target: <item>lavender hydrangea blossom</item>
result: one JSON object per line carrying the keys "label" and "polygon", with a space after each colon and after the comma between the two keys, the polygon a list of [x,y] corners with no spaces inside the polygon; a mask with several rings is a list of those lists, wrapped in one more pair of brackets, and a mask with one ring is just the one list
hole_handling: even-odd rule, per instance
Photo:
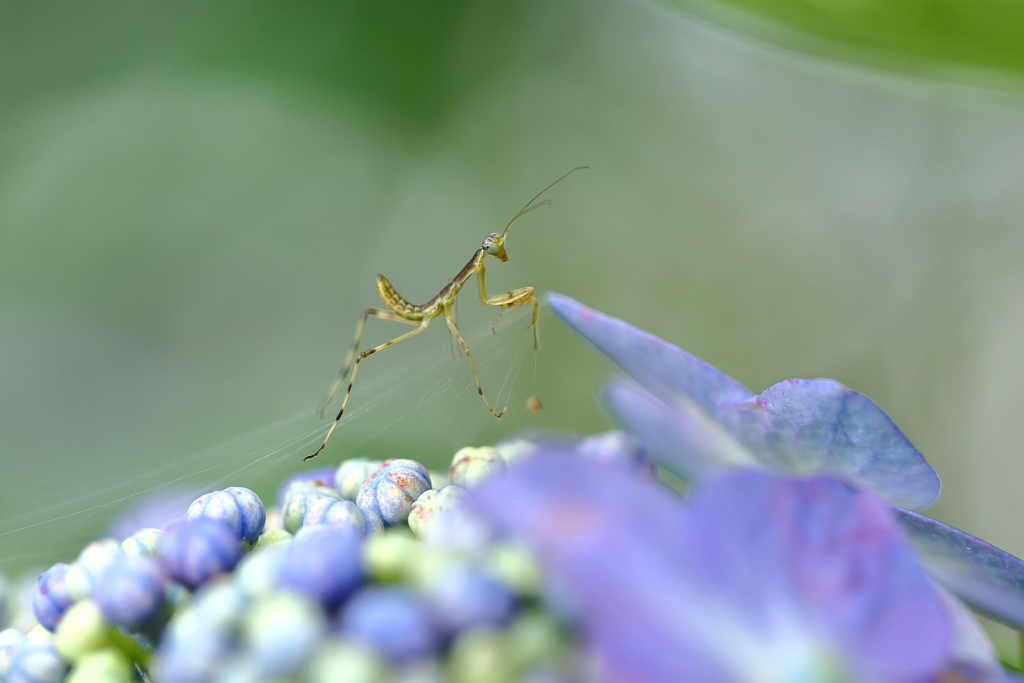
{"label": "lavender hydrangea blossom", "polygon": [[[573,607],[608,680],[677,681],[800,680],[928,681],[953,666],[953,625],[942,600],[920,565],[886,504],[870,492],[828,475],[802,479],[751,471],[716,477],[698,486],[689,507],[652,481],[570,455],[542,454],[490,482],[470,497],[478,511],[506,532],[531,544]],[[501,500],[519,500],[516,506],[502,505]]]}
{"label": "lavender hydrangea blossom", "polygon": [[679,348],[622,321],[585,307],[565,295],[551,294],[546,298],[553,311],[633,380],[613,379],[605,385],[601,400],[615,422],[641,440],[656,456],[660,464],[686,480],[697,481],[715,472],[736,467],[799,473],[830,472],[872,489],[895,506],[900,519],[931,574],[972,607],[1015,628],[1024,630],[1024,562],[960,531],[912,511],[928,506],[939,496],[939,477],[886,414],[868,398],[830,379],[786,379],[756,396],[734,379]]}

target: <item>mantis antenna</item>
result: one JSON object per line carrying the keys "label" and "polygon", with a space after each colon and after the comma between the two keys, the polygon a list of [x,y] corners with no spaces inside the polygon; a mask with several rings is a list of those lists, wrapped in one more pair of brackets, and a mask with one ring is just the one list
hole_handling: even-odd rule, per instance
{"label": "mantis antenna", "polygon": [[530,209],[533,204],[543,195],[555,185],[576,171],[585,169],[589,169],[589,166],[583,165],[572,169],[551,183],[536,195],[525,205],[513,217],[505,227],[501,234],[503,237],[507,235],[508,230],[515,221]]}

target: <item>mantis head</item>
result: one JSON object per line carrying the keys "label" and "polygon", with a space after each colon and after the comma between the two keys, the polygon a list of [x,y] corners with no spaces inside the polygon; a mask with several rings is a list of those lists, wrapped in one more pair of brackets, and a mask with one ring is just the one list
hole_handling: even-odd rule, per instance
{"label": "mantis head", "polygon": [[491,233],[485,237],[482,246],[483,251],[487,254],[495,257],[504,262],[508,260],[508,257],[504,247],[505,236],[503,234]]}

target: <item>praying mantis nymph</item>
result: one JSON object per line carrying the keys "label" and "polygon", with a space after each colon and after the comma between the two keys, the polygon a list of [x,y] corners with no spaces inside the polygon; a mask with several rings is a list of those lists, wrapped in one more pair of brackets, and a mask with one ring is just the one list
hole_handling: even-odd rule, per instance
{"label": "praying mantis nymph", "polygon": [[[500,419],[504,412],[496,412],[485,397],[468,346],[457,328],[455,320],[455,300],[462,287],[475,272],[477,276],[480,300],[485,305],[503,307],[500,316],[519,305],[533,304],[533,314],[530,326],[534,332],[534,347],[538,345],[536,328],[539,308],[533,287],[523,287],[489,297],[486,291],[485,276],[485,259],[489,256],[505,261],[509,260],[504,245],[509,228],[524,213],[534,206],[538,199],[553,186],[574,172],[589,167],[579,166],[562,175],[536,195],[510,220],[501,233],[490,233],[485,237],[481,246],[462,269],[434,298],[422,305],[411,304],[401,296],[383,275],[377,274],[377,290],[387,309],[369,308],[364,311],[356,327],[354,339],[340,371],[321,403],[320,412],[332,401],[347,376],[348,384],[338,413],[318,449],[303,459],[308,460],[321,453],[344,414],[360,363],[369,356],[387,347],[423,332],[434,318],[443,316],[452,335],[466,355],[479,395],[493,416]],[[367,320],[370,316],[413,325],[417,328],[357,354]]]}

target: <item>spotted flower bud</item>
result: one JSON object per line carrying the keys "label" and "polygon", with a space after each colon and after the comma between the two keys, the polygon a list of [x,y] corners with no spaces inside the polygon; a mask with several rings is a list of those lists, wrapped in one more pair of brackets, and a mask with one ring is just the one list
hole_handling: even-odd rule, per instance
{"label": "spotted flower bud", "polygon": [[451,484],[467,488],[474,486],[495,473],[502,472],[506,469],[505,461],[495,448],[486,446],[481,448],[466,447],[459,450],[455,455],[449,470],[449,480]]}
{"label": "spotted flower bud", "polygon": [[460,505],[466,491],[459,486],[447,486],[439,490],[433,489],[425,492],[412,504],[408,518],[409,527],[418,537],[424,537],[429,533],[429,529],[438,516],[455,509]]}
{"label": "spotted flower bud", "polygon": [[426,470],[420,463],[405,459],[395,459],[383,467],[372,477],[363,483],[357,498],[357,504],[365,511],[376,513],[387,527],[406,521],[413,502],[424,492],[431,488],[430,480]]}

